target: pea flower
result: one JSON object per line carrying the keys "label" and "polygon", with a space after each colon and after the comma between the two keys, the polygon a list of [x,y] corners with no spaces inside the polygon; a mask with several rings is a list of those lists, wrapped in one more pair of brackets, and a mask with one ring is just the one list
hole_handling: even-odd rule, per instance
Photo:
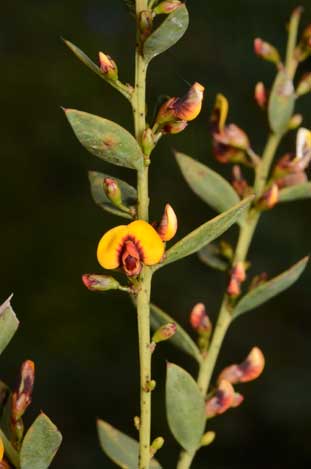
{"label": "pea flower", "polygon": [[311,131],[305,128],[300,128],[297,133],[296,146],[296,154],[294,158],[291,154],[284,155],[278,162],[273,173],[273,179],[279,188],[287,187],[303,183],[307,181],[307,176],[305,172],[311,161]]}
{"label": "pea flower", "polygon": [[[161,106],[157,115],[155,127],[164,128],[164,133],[177,133],[185,128],[187,122],[191,121],[197,117],[201,111],[204,89],[202,85],[197,82],[193,84],[184,97],[178,98],[175,97],[171,98]],[[182,123],[177,126],[167,125],[181,121]]]}
{"label": "pea flower", "polygon": [[223,378],[219,384],[214,394],[211,398],[206,401],[205,410],[207,418],[211,418],[221,414],[228,410],[228,409],[232,407],[232,404],[235,404],[235,392],[233,387],[231,383]]}
{"label": "pea flower", "polygon": [[237,163],[246,163],[245,153],[250,147],[249,139],[245,132],[240,128],[234,124],[225,125],[229,108],[228,102],[224,95],[218,94],[215,103],[211,118],[211,129],[213,140],[213,150],[215,157],[219,162],[224,163],[232,162]]}
{"label": "pea flower", "polygon": [[115,269],[119,267],[123,269],[127,276],[131,277],[139,275],[142,269],[143,265],[153,265],[159,263],[163,256],[164,252],[164,245],[161,238],[153,227],[145,221],[141,220],[137,220],[127,225],[121,225],[111,229],[105,233],[98,244],[97,253],[98,260],[101,266],[106,269]]}

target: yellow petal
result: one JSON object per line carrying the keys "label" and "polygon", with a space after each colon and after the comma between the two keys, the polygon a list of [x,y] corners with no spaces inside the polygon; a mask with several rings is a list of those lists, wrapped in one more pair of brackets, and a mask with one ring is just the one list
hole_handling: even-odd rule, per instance
{"label": "yellow petal", "polygon": [[214,106],[214,111],[219,117],[219,130],[223,130],[227,118],[229,107],[228,101],[224,95],[220,94],[219,93],[216,97],[215,108]]}
{"label": "yellow petal", "polygon": [[156,231],[151,225],[146,222],[142,220],[138,220],[133,222],[128,225],[128,231],[129,235],[135,239],[135,243],[142,250],[143,260],[144,264],[149,265],[153,265],[159,262],[163,256],[164,252],[164,245],[160,237]]}
{"label": "yellow petal", "polygon": [[2,461],[4,454],[4,447],[3,442],[0,436],[0,462]]}
{"label": "yellow petal", "polygon": [[123,241],[129,233],[128,226],[124,225],[120,225],[106,232],[99,242],[97,250],[97,257],[98,261],[103,268],[108,269],[116,269],[119,265],[119,257],[121,249],[122,249]]}

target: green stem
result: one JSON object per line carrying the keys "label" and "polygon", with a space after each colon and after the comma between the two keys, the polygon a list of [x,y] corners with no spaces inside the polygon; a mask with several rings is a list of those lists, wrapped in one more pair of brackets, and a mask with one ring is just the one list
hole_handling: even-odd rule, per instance
{"label": "green stem", "polygon": [[[231,310],[228,306],[228,298],[225,293],[209,349],[201,364],[197,381],[199,388],[205,397],[208,391],[215,366],[224,338],[232,320]],[[261,213],[251,208],[244,223],[241,228],[233,262],[233,266],[238,262],[244,262],[247,258],[248,253]],[[268,139],[263,155],[262,159],[256,170],[256,176],[254,189],[257,197],[261,195],[265,188],[266,182],[274,156],[282,135],[271,134]],[[189,469],[194,458],[197,450],[181,453],[177,469]]]}
{"label": "green stem", "polygon": [[[151,393],[148,387],[151,377],[150,323],[150,298],[152,274],[151,269],[145,266],[139,278],[139,287],[137,297],[137,310],[139,345],[140,377],[140,418],[139,441],[139,461],[138,465],[139,469],[149,469],[150,463],[150,444],[151,422]],[[141,53],[141,48],[139,26],[140,13],[148,8],[147,0],[136,0],[137,31],[135,63],[135,87],[132,104],[135,124],[135,133],[137,141],[141,145],[143,133],[146,127],[146,81],[147,65]],[[143,168],[138,171],[137,180],[137,186],[138,200],[137,213],[138,219],[149,221],[148,166],[144,163]]]}
{"label": "green stem", "polygon": [[20,468],[19,454],[18,453],[7,438],[3,431],[0,428],[0,436],[2,440],[4,446],[5,454],[10,461],[15,467],[16,468]]}
{"label": "green stem", "polygon": [[298,29],[302,11],[302,7],[297,7],[292,14],[290,20],[289,27],[289,31],[286,55],[286,63],[285,65],[289,78],[293,79],[297,68],[298,62],[295,56],[295,50],[297,42]]}

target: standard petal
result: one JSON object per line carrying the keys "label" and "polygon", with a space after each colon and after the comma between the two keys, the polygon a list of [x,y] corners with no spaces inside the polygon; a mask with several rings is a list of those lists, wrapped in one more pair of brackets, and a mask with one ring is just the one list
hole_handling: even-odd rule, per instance
{"label": "standard petal", "polygon": [[129,236],[133,236],[135,243],[141,251],[143,258],[142,260],[144,264],[149,265],[153,265],[159,262],[163,256],[164,252],[164,245],[160,237],[156,231],[151,225],[146,222],[142,220],[138,220],[133,222],[128,225],[128,230]]}
{"label": "standard petal", "polygon": [[118,267],[120,263],[120,255],[123,244],[123,242],[129,233],[128,226],[124,225],[120,225],[106,232],[99,242],[97,250],[97,257],[98,261],[103,268],[108,269],[114,269]]}

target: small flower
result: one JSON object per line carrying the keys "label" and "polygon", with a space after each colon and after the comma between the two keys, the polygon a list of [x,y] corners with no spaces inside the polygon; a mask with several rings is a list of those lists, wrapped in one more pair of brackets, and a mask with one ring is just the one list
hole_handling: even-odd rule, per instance
{"label": "small flower", "polygon": [[215,103],[211,118],[211,129],[213,140],[213,151],[216,158],[221,163],[233,162],[238,163],[243,163],[246,161],[245,152],[249,149],[250,145],[249,140],[245,132],[240,128],[234,124],[225,125],[228,113],[229,105],[227,99],[222,95],[218,93]]}
{"label": "small flower", "polygon": [[169,123],[173,123],[178,121],[182,121],[187,122],[192,120],[196,118],[201,111],[204,89],[202,85],[196,82],[190,88],[185,96],[181,98],[171,98],[161,106],[156,119],[156,125],[162,127],[163,127]]}
{"label": "small flower", "polygon": [[99,58],[100,68],[103,73],[106,77],[107,78],[113,81],[119,80],[118,79],[118,69],[116,63],[112,60],[110,56],[103,53],[104,52],[99,52]]}
{"label": "small flower", "polygon": [[257,55],[265,60],[270,61],[276,64],[280,64],[280,57],[278,52],[276,48],[267,42],[266,42],[259,38],[254,39],[254,50],[256,54]]}
{"label": "small flower", "polygon": [[141,272],[143,264],[148,265],[153,265],[159,263],[163,256],[164,252],[164,245],[159,235],[151,225],[142,220],[137,220],[127,225],[121,225],[111,229],[100,240],[97,250],[97,257],[101,266],[106,269],[115,269],[119,267],[123,269],[127,276],[137,276]]}
{"label": "small flower", "polygon": [[171,13],[183,5],[183,3],[178,0],[166,0],[168,1],[163,1],[156,6],[153,11],[156,14],[169,14]]}
{"label": "small flower", "polygon": [[234,401],[235,392],[233,387],[231,383],[224,379],[220,381],[214,396],[207,400],[205,408],[207,418],[211,418],[215,416],[223,413],[229,409]]}
{"label": "small flower", "polygon": [[177,217],[173,209],[170,204],[166,204],[162,218],[159,224],[156,225],[156,230],[160,237],[163,241],[168,241],[172,239],[175,235],[177,231],[178,227],[178,222]]}
{"label": "small flower", "polygon": [[221,383],[224,379],[232,384],[249,382],[259,377],[263,371],[265,364],[265,359],[263,354],[258,347],[254,347],[250,352],[246,359],[239,365],[235,364],[228,367],[223,370],[220,374],[217,381]]}
{"label": "small flower", "polygon": [[264,109],[267,103],[267,94],[264,83],[262,82],[258,82],[255,87],[255,91],[254,96],[256,102],[261,109]]}

